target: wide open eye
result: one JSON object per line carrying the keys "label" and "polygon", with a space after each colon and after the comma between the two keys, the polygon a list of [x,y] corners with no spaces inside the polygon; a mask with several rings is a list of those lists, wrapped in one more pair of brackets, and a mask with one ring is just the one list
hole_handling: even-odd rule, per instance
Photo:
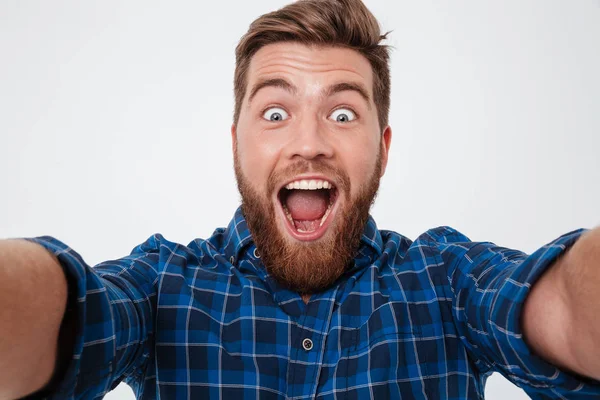
{"label": "wide open eye", "polygon": [[339,108],[332,112],[329,118],[336,122],[343,123],[347,123],[352,121],[356,119],[356,115],[352,110],[345,108]]}
{"label": "wide open eye", "polygon": [[275,122],[279,122],[285,120],[289,118],[289,114],[286,111],[279,107],[271,107],[264,112],[263,117],[265,120]]}

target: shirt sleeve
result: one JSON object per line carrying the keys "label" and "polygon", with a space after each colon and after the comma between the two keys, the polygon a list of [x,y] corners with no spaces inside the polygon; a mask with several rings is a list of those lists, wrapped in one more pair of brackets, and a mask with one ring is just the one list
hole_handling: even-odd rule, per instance
{"label": "shirt sleeve", "polygon": [[80,255],[63,243],[51,237],[28,239],[44,247],[58,259],[66,275],[72,301],[68,306],[68,312],[75,312],[75,342],[71,360],[65,374],[58,381],[47,398],[58,399],[100,398],[124,379],[142,375],[153,350],[154,316],[156,307],[159,255],[161,235],[155,235],[134,249],[129,256],[118,260],[105,262],[92,268],[85,263]]}
{"label": "shirt sleeve", "polygon": [[444,264],[453,300],[453,317],[462,340],[474,360],[479,360],[488,368],[483,373],[497,371],[522,388],[534,399],[587,399],[600,397],[600,382],[563,371],[535,355],[524,339],[520,319],[524,303],[531,288],[548,267],[571,247],[586,230],[581,229],[562,236],[529,255],[519,251],[500,247],[490,242],[473,242],[452,228],[442,227],[430,232],[429,239],[438,260]]}

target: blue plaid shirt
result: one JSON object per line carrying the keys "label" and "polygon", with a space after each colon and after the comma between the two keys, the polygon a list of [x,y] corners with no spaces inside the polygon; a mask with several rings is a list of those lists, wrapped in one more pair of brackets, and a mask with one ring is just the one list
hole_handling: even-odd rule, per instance
{"label": "blue plaid shirt", "polygon": [[486,377],[497,370],[536,399],[579,399],[600,397],[599,383],[563,372],[533,355],[523,338],[519,318],[526,297],[537,277],[576,241],[583,231],[568,233],[530,255],[491,244],[474,242],[450,227],[441,227],[424,232],[414,242],[395,232],[379,230],[371,218],[366,225],[354,264],[331,289],[313,296],[306,305],[298,294],[282,288],[267,274],[239,209],[227,229],[217,229],[209,240],[196,239],[186,247],[155,234],[126,257],[90,268],[76,252],[51,237],[33,239],[57,256],[69,278],[77,301],[78,332],[72,360],[54,399],[99,399],[123,380],[131,386],[139,399],[310,399],[483,399]]}

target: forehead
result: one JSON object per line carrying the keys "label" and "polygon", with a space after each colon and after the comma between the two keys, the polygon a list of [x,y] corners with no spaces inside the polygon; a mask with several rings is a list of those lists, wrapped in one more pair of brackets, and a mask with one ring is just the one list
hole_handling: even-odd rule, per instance
{"label": "forehead", "polygon": [[289,80],[301,88],[311,84],[321,86],[333,83],[348,81],[360,83],[368,89],[371,99],[373,87],[373,72],[369,61],[357,51],[351,49],[339,47],[306,45],[293,42],[279,42],[262,47],[251,59],[247,77],[247,82],[250,86],[258,80],[280,77]]}

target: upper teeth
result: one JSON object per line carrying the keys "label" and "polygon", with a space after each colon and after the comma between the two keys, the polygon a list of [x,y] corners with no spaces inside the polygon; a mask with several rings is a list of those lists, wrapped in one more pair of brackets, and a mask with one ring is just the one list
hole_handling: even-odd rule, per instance
{"label": "upper teeth", "polygon": [[304,180],[299,180],[289,183],[284,187],[289,190],[295,189],[306,190],[329,189],[333,188],[333,184],[327,181],[323,180],[308,180],[302,179]]}

